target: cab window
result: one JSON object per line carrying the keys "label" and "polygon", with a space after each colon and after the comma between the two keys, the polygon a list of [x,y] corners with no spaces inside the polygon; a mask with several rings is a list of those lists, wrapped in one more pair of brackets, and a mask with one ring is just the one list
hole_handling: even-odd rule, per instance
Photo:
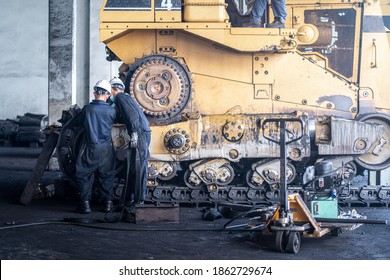
{"label": "cab window", "polygon": [[151,8],[151,0],[108,0],[105,7],[105,10],[150,10]]}

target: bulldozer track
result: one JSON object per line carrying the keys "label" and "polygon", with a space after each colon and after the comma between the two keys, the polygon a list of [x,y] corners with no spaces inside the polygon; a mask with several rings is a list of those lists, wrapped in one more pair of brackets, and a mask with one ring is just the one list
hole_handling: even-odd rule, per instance
{"label": "bulldozer track", "polygon": [[[273,203],[279,202],[280,198],[280,190],[258,190],[242,185],[231,185],[218,188],[212,192],[205,189],[196,190],[185,187],[168,184],[159,186],[147,187],[146,201],[157,203],[184,203],[197,204],[212,203],[217,204],[223,202],[228,202],[238,204],[246,204]],[[370,207],[389,207],[390,203],[390,186],[375,186],[365,185],[363,186],[345,186],[338,188],[338,196],[339,204],[346,205],[349,207],[353,206]],[[288,190],[290,194],[297,193],[304,195],[305,190],[299,186],[289,186]]]}

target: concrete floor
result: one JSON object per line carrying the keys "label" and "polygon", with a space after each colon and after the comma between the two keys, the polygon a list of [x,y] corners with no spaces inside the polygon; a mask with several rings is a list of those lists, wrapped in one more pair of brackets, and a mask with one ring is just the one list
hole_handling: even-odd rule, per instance
{"label": "concrete floor", "polygon": [[[151,224],[135,224],[124,222],[114,224],[100,223],[86,226],[64,223],[64,218],[73,217],[87,217],[73,212],[76,202],[73,198],[56,197],[33,200],[30,206],[23,206],[17,202],[29,177],[40,152],[40,148],[10,148],[0,147],[0,259],[5,260],[29,260],[33,259],[46,260],[58,259],[63,260],[90,259],[94,260],[113,259],[165,260],[170,259],[189,260],[198,259],[203,260],[230,259],[309,260],[360,259],[390,259],[390,225],[364,225],[353,232],[345,233],[338,237],[326,236],[319,239],[303,239],[299,254],[284,254],[273,251],[271,238],[262,236],[256,232],[236,232],[223,231],[222,227],[229,219],[220,219],[212,222],[202,220],[202,208],[188,207],[180,207],[180,224],[157,223]],[[369,219],[390,219],[390,209],[382,208],[357,208],[358,212],[367,215]],[[60,173],[46,171],[41,182],[43,186],[49,185],[62,176]],[[94,211],[88,218],[103,219],[104,213]],[[92,209],[97,209],[98,205],[92,205]]]}

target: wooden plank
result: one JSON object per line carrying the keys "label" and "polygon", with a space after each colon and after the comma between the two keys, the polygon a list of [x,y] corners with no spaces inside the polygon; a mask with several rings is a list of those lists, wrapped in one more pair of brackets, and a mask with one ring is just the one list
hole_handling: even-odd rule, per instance
{"label": "wooden plank", "polygon": [[165,205],[161,204],[157,206],[155,205],[147,205],[136,205],[135,223],[139,224],[142,223],[152,223],[156,222],[165,223],[179,223],[179,206],[176,204],[171,204]]}
{"label": "wooden plank", "polygon": [[29,180],[26,185],[19,201],[21,203],[28,206],[31,202],[34,195],[36,189],[38,185],[41,180],[42,176],[51,156],[52,155],[57,143],[59,135],[55,132],[51,132],[48,136],[46,142],[44,143],[42,151],[39,157],[31,175],[30,176]]}

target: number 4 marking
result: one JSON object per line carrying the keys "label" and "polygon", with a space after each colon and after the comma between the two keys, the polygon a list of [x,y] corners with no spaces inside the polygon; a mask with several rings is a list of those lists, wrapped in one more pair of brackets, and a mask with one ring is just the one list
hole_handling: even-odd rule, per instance
{"label": "number 4 marking", "polygon": [[171,10],[172,6],[171,0],[163,0],[161,4],[161,7],[167,7],[167,10]]}

